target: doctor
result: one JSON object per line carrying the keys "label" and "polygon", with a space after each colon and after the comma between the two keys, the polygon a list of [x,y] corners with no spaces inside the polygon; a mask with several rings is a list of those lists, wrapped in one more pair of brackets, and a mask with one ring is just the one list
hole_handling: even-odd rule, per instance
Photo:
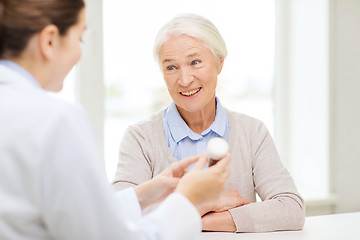
{"label": "doctor", "polygon": [[[188,158],[172,165],[155,178],[136,187],[127,189],[115,194],[107,181],[89,122],[82,108],[52,98],[43,90],[60,91],[66,75],[79,60],[81,53],[80,45],[82,33],[86,27],[84,0],[0,0],[0,239],[178,239],[196,239],[200,236],[201,222],[197,208],[217,198],[230,173],[226,168],[231,158],[227,156],[218,164],[206,170],[202,170],[207,161],[204,156]],[[151,214],[142,216],[140,210],[151,204],[163,201],[159,208]],[[186,168],[196,162],[195,167],[186,174]]]}

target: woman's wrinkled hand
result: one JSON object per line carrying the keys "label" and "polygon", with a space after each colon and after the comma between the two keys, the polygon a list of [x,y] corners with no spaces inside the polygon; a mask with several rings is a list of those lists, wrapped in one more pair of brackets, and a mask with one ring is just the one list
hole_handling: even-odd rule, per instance
{"label": "woman's wrinkled hand", "polygon": [[251,201],[243,197],[239,194],[237,190],[233,189],[227,189],[229,190],[225,190],[220,194],[219,198],[214,201],[209,202],[207,205],[201,206],[198,210],[201,216],[209,212],[220,212],[228,210],[237,207],[245,205],[251,203]]}

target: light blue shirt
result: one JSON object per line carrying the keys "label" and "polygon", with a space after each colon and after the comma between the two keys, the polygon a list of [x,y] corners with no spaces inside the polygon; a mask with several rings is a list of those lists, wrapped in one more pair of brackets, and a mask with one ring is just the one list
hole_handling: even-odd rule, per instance
{"label": "light blue shirt", "polygon": [[12,61],[8,60],[0,59],[0,65],[6,66],[6,67],[11,69],[18,73],[31,82],[36,86],[39,87],[41,87],[38,81],[26,70],[23,67],[16,63]]}
{"label": "light blue shirt", "polygon": [[205,151],[206,151],[207,142],[214,137],[220,137],[224,139],[228,142],[229,138],[229,121],[225,110],[222,106],[220,102],[216,96],[216,114],[215,119],[211,126],[200,134],[193,132],[187,125],[180,115],[178,111],[174,102],[167,107],[164,111],[163,118],[163,125],[168,146],[174,158],[178,160],[197,155]]}

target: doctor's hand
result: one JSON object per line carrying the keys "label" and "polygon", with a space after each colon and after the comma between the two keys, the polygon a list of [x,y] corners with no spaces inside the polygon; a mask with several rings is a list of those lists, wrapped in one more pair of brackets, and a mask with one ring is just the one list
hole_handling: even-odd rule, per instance
{"label": "doctor's hand", "polygon": [[193,157],[187,158],[172,164],[166,169],[161,173],[152,179],[142,184],[138,185],[135,189],[141,208],[144,209],[148,206],[152,204],[158,203],[165,199],[169,194],[173,193],[176,187],[180,180],[185,174],[187,172],[187,168],[192,164],[199,160],[200,156]]}
{"label": "doctor's hand", "polygon": [[230,172],[227,167],[230,161],[230,155],[228,154],[216,164],[206,169],[203,169],[208,162],[208,158],[203,153],[199,159],[195,166],[192,170],[185,174],[179,183],[175,191],[181,193],[191,201],[197,209],[200,209],[207,205],[211,202],[217,200],[224,188],[225,181],[227,180],[230,175]]}

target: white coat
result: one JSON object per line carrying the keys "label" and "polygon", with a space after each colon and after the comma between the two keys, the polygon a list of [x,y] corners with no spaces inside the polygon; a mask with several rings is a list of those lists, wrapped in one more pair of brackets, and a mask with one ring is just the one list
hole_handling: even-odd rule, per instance
{"label": "white coat", "polygon": [[88,120],[82,108],[51,97],[32,80],[12,68],[0,63],[0,239],[61,239],[65,240],[98,239],[165,239],[196,239],[200,237],[201,227],[200,217],[192,204],[182,194],[172,194],[155,212],[141,217],[141,211],[134,189],[127,189],[116,194],[108,183],[94,136]]}

